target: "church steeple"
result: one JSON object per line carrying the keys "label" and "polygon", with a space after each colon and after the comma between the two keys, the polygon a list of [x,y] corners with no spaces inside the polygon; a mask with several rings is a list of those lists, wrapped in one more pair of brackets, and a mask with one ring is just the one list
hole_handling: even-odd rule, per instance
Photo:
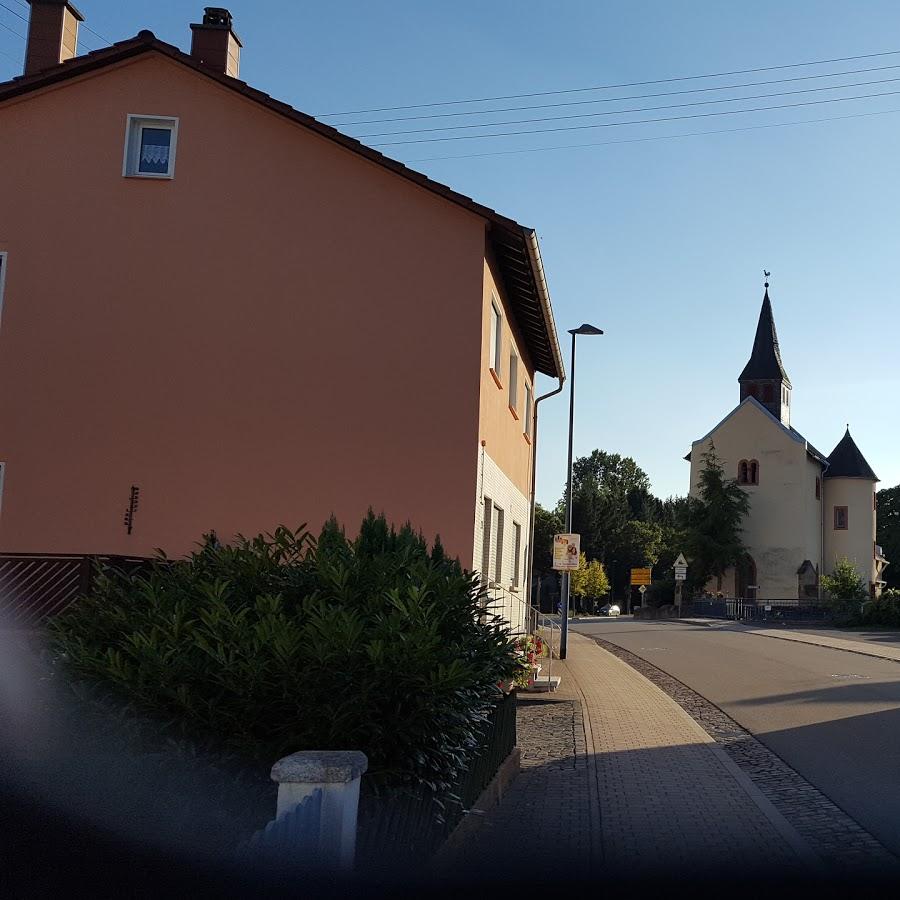
{"label": "church steeple", "polygon": [[[792,386],[783,366],[771,303],[768,293],[769,281],[765,281],[765,291],[750,359],[739,376],[741,402],[748,396],[753,396],[785,425],[790,425],[790,397]],[[767,280],[770,273],[766,272]]]}

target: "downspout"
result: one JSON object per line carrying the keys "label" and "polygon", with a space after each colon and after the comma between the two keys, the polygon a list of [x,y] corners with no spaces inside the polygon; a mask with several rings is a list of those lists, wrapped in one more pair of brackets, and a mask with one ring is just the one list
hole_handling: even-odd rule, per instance
{"label": "downspout", "polygon": [[565,375],[561,373],[559,377],[559,383],[556,389],[535,399],[534,404],[532,438],[533,436],[532,453],[530,503],[530,516],[527,579],[527,595],[529,607],[532,601],[533,575],[534,544],[536,517],[535,513],[536,501],[536,472],[538,437],[538,404],[543,400],[560,393],[563,389],[565,381]]}
{"label": "downspout", "polygon": [[820,520],[821,530],[820,553],[820,561],[819,574],[817,582],[817,592],[819,603],[823,600],[822,576],[824,576],[825,548],[825,524],[826,520],[825,511],[826,507],[825,498],[825,472],[829,466],[827,460],[822,468],[820,479]]}
{"label": "downspout", "polygon": [[534,399],[533,412],[530,512],[530,518],[527,575],[527,593],[529,608],[532,601],[536,495],[536,473],[538,438],[538,406],[541,401],[562,392],[565,381],[565,369],[560,348],[537,236],[535,230],[525,228],[523,231],[530,264],[553,354],[556,372],[552,373],[559,381],[558,388]]}

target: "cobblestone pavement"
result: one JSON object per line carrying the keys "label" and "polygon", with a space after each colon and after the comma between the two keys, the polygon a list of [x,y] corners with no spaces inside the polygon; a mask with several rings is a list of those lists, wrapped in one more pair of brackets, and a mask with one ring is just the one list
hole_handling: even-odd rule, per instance
{"label": "cobblestone pavement", "polygon": [[582,635],[571,634],[569,660],[553,667],[563,678],[561,689],[553,694],[521,695],[517,725],[523,769],[498,806],[486,812],[482,825],[455,854],[450,867],[460,871],[472,866],[488,867],[492,872],[540,872],[536,865],[551,850],[554,870],[611,876],[705,875],[747,873],[805,875],[812,854],[710,737],[681,707],[635,670]]}
{"label": "cobblestone pavement", "polygon": [[672,676],[638,656],[605,640],[593,638],[598,645],[629,665],[671,697],[720,744],[728,755],[751,779],[761,792],[831,870],[844,874],[872,869],[882,873],[886,867],[900,866],[896,858],[853,819],[750,733],[715,705]]}

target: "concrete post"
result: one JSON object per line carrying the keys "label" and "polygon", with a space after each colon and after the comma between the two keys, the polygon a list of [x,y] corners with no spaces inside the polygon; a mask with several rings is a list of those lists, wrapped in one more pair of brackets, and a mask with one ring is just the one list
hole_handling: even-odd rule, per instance
{"label": "concrete post", "polygon": [[305,751],[295,753],[280,760],[272,767],[271,778],[279,785],[278,789],[276,818],[280,818],[317,789],[322,790],[322,811],[319,840],[320,860],[327,867],[350,869],[354,862],[360,780],[368,765],[367,757],[361,751]]}

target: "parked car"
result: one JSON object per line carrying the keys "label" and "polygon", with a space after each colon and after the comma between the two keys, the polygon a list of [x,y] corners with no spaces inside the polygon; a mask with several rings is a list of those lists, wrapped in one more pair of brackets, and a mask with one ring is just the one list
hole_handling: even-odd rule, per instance
{"label": "parked car", "polygon": [[621,611],[619,606],[616,604],[609,603],[600,608],[599,615],[604,616],[619,616]]}

